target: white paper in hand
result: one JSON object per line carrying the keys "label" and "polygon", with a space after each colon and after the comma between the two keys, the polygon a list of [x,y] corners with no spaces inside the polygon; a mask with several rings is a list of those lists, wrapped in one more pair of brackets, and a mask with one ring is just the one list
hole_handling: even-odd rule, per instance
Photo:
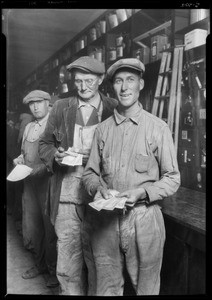
{"label": "white paper in hand", "polygon": [[17,181],[21,180],[25,178],[32,172],[32,168],[31,168],[27,166],[22,164],[19,164],[15,166],[15,167],[10,173],[7,177],[7,180],[10,181]]}
{"label": "white paper in hand", "polygon": [[122,209],[125,207],[125,203],[127,199],[126,197],[118,198],[114,195],[116,195],[120,192],[113,190],[109,190],[112,196],[111,198],[107,199],[107,200],[102,198],[88,204],[91,206],[91,207],[99,211],[103,209],[107,210],[111,210],[111,211],[115,209],[115,208]]}
{"label": "white paper in hand", "polygon": [[83,155],[81,154],[76,155],[78,156],[71,156],[69,155],[64,157],[62,161],[62,165],[63,164],[70,166],[82,165],[82,161]]}

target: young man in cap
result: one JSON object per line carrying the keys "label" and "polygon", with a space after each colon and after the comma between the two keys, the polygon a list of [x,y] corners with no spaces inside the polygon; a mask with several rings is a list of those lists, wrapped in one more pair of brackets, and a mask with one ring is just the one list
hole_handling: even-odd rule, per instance
{"label": "young man in cap", "polygon": [[[58,243],[57,276],[60,283],[60,294],[65,295],[86,295],[87,285],[87,276],[82,252],[81,237],[81,225],[84,214],[84,207],[88,200],[88,196],[82,184],[81,178],[89,155],[94,132],[98,123],[112,115],[114,107],[117,105],[117,101],[106,97],[98,90],[103,80],[105,71],[104,63],[87,56],[78,59],[66,67],[72,73],[76,90],[76,95],[69,98],[56,101],[51,111],[44,134],[41,136],[39,151],[42,160],[51,174],[51,179],[48,198],[49,199],[48,210],[58,238]],[[63,164],[62,159],[68,155],[64,152],[71,148],[76,153],[84,155],[82,165],[68,166]]]}
{"label": "young man in cap", "polygon": [[22,223],[23,238],[25,247],[32,250],[35,256],[35,266],[23,273],[22,278],[27,279],[33,278],[48,271],[50,275],[46,286],[54,286],[58,285],[58,281],[56,277],[56,261],[57,257],[56,246],[56,234],[48,216],[44,215],[44,210],[46,199],[46,195],[49,177],[45,166],[39,158],[38,149],[39,138],[45,128],[49,114],[48,110],[50,98],[49,94],[40,90],[34,90],[27,95],[23,100],[23,104],[28,104],[31,112],[35,120],[27,124],[24,131],[22,142],[21,155],[14,160],[14,164],[25,164],[33,169],[31,173],[24,181],[24,189],[22,201],[23,210]]}
{"label": "young man in cap", "polygon": [[145,85],[142,76],[144,69],[143,63],[133,58],[126,58],[116,62],[107,70],[107,75],[112,84],[119,103],[112,116],[100,124],[95,132],[90,156],[83,175],[83,182],[89,194],[94,197],[94,201],[102,198],[107,200],[111,198],[110,190],[117,190],[119,199],[125,197],[125,211],[121,212],[116,209],[112,211],[103,210],[99,211],[87,206],[82,233],[85,260],[88,267],[89,289],[89,295],[108,296],[119,296],[123,295],[124,280],[123,275],[123,267],[124,261],[136,295],[151,295],[159,293],[160,281],[160,274],[165,236],[165,231],[163,218],[158,201],[176,192],[180,184],[180,175],[171,133],[166,123],[162,120],[144,110],[139,100],[139,93]]}

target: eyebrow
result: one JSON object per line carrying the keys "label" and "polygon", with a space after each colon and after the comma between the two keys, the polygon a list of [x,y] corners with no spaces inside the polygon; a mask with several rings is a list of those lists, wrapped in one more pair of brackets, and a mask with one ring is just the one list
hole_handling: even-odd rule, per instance
{"label": "eyebrow", "polygon": [[[125,78],[130,78],[131,77],[136,78],[136,75],[132,74],[130,75],[129,75]],[[115,76],[114,80],[119,79],[124,79],[122,77],[117,75],[118,76]]]}

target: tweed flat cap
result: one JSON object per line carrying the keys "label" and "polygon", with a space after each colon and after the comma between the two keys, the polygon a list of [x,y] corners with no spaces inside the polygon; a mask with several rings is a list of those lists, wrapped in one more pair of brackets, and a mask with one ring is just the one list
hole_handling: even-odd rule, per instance
{"label": "tweed flat cap", "polygon": [[41,90],[35,90],[26,95],[24,99],[23,98],[23,103],[26,104],[28,104],[30,102],[36,101],[49,100],[50,102],[51,98],[50,95],[48,93]]}
{"label": "tweed flat cap", "polygon": [[79,58],[70,64],[66,67],[68,71],[72,71],[72,69],[79,69],[88,72],[88,73],[103,74],[105,73],[105,68],[104,63],[103,63],[96,59],[88,56],[84,56]]}
{"label": "tweed flat cap", "polygon": [[107,73],[107,77],[108,79],[112,79],[116,71],[122,68],[130,68],[139,71],[143,73],[145,71],[145,67],[143,63],[139,60],[135,58],[124,58],[126,59],[121,59],[117,61],[112,65],[108,68]]}

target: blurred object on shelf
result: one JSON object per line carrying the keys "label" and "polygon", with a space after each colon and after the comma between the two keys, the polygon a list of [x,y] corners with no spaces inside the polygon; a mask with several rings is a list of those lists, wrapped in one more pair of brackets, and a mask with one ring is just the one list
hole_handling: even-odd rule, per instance
{"label": "blurred object on shelf", "polygon": [[117,58],[119,58],[123,57],[123,45],[121,45],[116,48]]}
{"label": "blurred object on shelf", "polygon": [[90,57],[95,58],[95,51],[90,51],[88,54]]}
{"label": "blurred object on shelf", "polygon": [[206,42],[207,34],[208,34],[207,30],[201,29],[195,29],[185,34],[184,38],[185,50],[188,50],[202,45],[207,43]]}
{"label": "blurred object on shelf", "polygon": [[192,24],[199,21],[204,19],[208,17],[209,15],[209,9],[191,9],[190,12],[190,24]]}
{"label": "blurred object on shelf", "polygon": [[63,83],[65,84],[62,84],[62,88],[61,92],[63,93],[67,93],[68,91],[68,87],[67,83]]}
{"label": "blurred object on shelf", "polygon": [[100,28],[101,34],[105,34],[106,32],[106,21],[105,20],[101,20],[100,23]]}
{"label": "blurred object on shelf", "polygon": [[164,49],[168,42],[168,37],[165,35],[156,35],[151,38],[151,62],[153,62],[159,59],[161,59],[162,55],[161,51],[164,50]]}
{"label": "blurred object on shelf", "polygon": [[96,30],[96,35],[98,39],[101,35],[102,35],[100,25],[101,27],[100,22],[97,22],[95,26]]}
{"label": "blurred object on shelf", "polygon": [[115,47],[110,47],[109,50],[109,61],[113,61],[116,60],[117,56],[116,49]]}
{"label": "blurred object on shelf", "polygon": [[117,9],[116,12],[117,17],[118,21],[119,24],[125,21],[126,19],[127,21],[127,17],[126,10],[124,9]]}
{"label": "blurred object on shelf", "polygon": [[133,58],[134,57],[138,59],[144,63],[144,64],[148,64],[150,61],[150,48],[147,46],[143,47],[142,47],[138,49],[135,51],[134,52]]}
{"label": "blurred object on shelf", "polygon": [[96,48],[96,51],[94,53],[94,58],[96,58],[98,60],[102,62],[103,60],[103,52],[102,48]]}
{"label": "blurred object on shelf", "polygon": [[90,42],[95,41],[97,38],[97,34],[96,29],[97,28],[93,27],[89,30],[89,34]]}
{"label": "blurred object on shelf", "polygon": [[110,13],[112,14],[109,14],[108,18],[110,26],[111,29],[117,26],[118,24],[118,19],[116,14],[114,13]]}
{"label": "blurred object on shelf", "polygon": [[123,45],[123,36],[121,32],[116,38],[116,45],[117,47]]}
{"label": "blurred object on shelf", "polygon": [[127,18],[130,18],[132,15],[132,9],[124,9],[126,10]]}
{"label": "blurred object on shelf", "polygon": [[82,38],[84,37],[80,38],[78,42],[79,44],[79,50],[83,49],[85,46],[84,38]]}

